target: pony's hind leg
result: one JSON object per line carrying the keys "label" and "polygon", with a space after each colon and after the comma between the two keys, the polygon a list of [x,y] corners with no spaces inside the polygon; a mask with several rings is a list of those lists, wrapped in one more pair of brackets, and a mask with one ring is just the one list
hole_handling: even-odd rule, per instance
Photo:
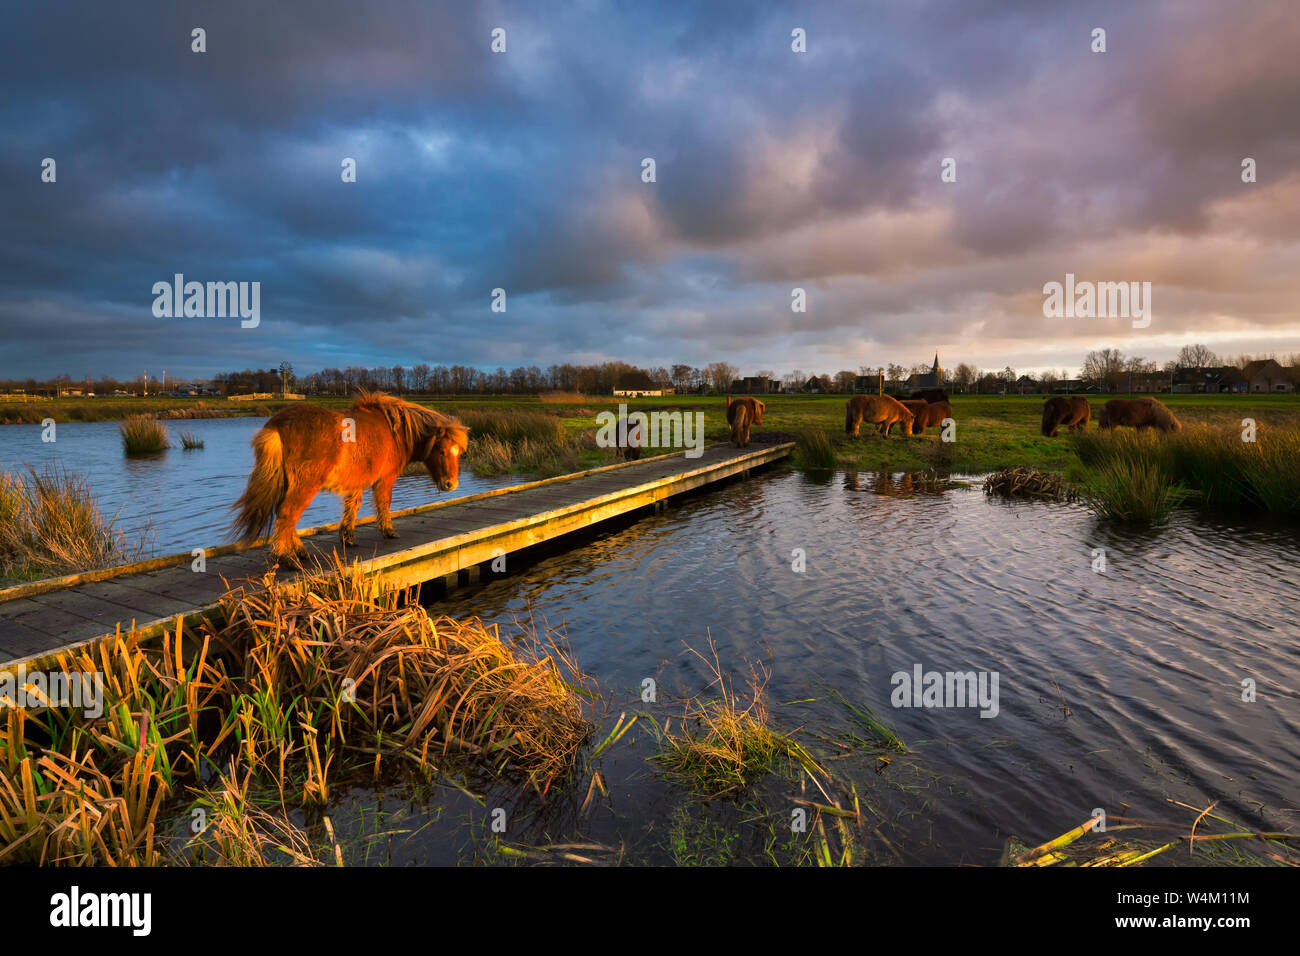
{"label": "pony's hind leg", "polygon": [[372,495],[375,505],[379,530],[385,538],[397,538],[398,534],[393,527],[390,514],[391,498],[396,475],[392,475],[381,479],[372,486]]}
{"label": "pony's hind leg", "polygon": [[277,557],[292,557],[299,560],[306,555],[307,550],[298,534],[296,526],[301,516],[316,494],[316,489],[309,486],[295,484],[291,477],[286,496],[277,510],[272,547],[272,553]]}
{"label": "pony's hind leg", "polygon": [[343,508],[340,529],[340,538],[343,545],[348,546],[355,545],[355,519],[362,500],[362,490],[343,494]]}

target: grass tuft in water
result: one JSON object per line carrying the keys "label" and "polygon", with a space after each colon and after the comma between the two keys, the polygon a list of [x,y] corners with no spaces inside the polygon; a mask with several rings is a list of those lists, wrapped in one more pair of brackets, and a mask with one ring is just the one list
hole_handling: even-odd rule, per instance
{"label": "grass tuft in water", "polygon": [[119,427],[125,453],[129,455],[149,454],[164,451],[171,447],[167,428],[150,415],[134,415],[124,420]]}
{"label": "grass tuft in water", "polygon": [[722,672],[715,647],[710,639],[711,660],[692,648],[687,649],[707,665],[715,678],[709,686],[718,688],[721,697],[703,700],[693,699],[688,702],[679,722],[680,730],[674,734],[670,721],[666,723],[661,741],[662,750],[655,758],[670,776],[682,781],[699,794],[710,798],[737,794],[748,789],[769,772],[777,758],[784,758],[811,773],[824,774],[822,769],[808,752],[790,736],[772,728],[765,696],[765,688],[769,673],[751,669],[751,692],[747,702],[743,702]]}
{"label": "grass tuft in water", "polygon": [[792,458],[796,467],[809,470],[832,470],[836,463],[836,450],[827,432],[819,426],[809,426],[799,432]]}
{"label": "grass tuft in water", "polygon": [[86,478],[56,466],[50,466],[39,472],[29,466],[25,479],[7,471],[0,474],[0,579],[25,580],[82,572],[134,560],[141,549],[128,547],[125,535],[114,527],[114,521],[102,517]]}

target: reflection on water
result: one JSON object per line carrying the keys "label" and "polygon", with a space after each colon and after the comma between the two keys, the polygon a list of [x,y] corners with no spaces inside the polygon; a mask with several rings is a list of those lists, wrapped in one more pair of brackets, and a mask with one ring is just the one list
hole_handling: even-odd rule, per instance
{"label": "reflection on water", "polygon": [[918,494],[936,495],[945,493],[954,487],[954,482],[933,473],[845,472],[843,476],[843,487],[848,491],[867,491],[877,495],[888,497],[903,497]]}
{"label": "reflection on water", "polygon": [[[154,455],[127,458],[123,453],[116,422],[74,422],[57,424],[57,442],[42,443],[40,425],[13,425],[0,427],[0,471],[57,463],[87,476],[105,517],[116,516],[119,526],[132,539],[146,535],[146,553],[166,554],[225,542],[230,518],[227,510],[243,491],[254,458],[248,442],[265,420],[261,418],[187,420],[167,423],[174,449]],[[399,476],[394,489],[393,510],[442,499],[426,474]],[[304,514],[300,528],[339,521],[341,506],[336,495],[321,493]],[[500,481],[477,479],[465,469],[454,497],[467,495],[501,485]],[[190,431],[205,442],[203,449],[183,450],[179,438],[181,431]],[[368,493],[360,515],[374,514]]]}
{"label": "reflection on water", "polygon": [[[771,661],[773,702],[822,697],[818,703],[776,710],[789,726],[842,722],[843,714],[826,701],[825,685],[885,716],[953,794],[927,802],[917,860],[994,862],[1007,833],[1054,837],[1104,806],[1114,814],[1185,822],[1166,797],[1202,807],[1217,799],[1225,815],[1264,829],[1286,829],[1300,781],[1300,657],[1294,614],[1300,595],[1296,529],[1211,521],[1181,512],[1163,531],[1129,532],[1100,524],[1082,506],[991,501],[974,489],[917,495],[917,482],[901,476],[848,476],[832,483],[789,471],[727,486],[440,603],[440,609],[508,623],[518,615],[565,626],[578,660],[607,690],[631,695],[650,676],[670,693],[701,693],[710,676],[682,647],[703,647],[709,636],[743,687],[747,661]],[[893,709],[891,674],[924,670],[998,672],[1000,703],[997,718],[982,719],[974,709]],[[1242,702],[1242,680],[1257,681],[1258,700]],[[653,812],[629,798],[621,809],[631,816]],[[806,552],[806,572],[791,570],[795,548]],[[1106,573],[1093,571],[1095,549],[1106,549]]]}

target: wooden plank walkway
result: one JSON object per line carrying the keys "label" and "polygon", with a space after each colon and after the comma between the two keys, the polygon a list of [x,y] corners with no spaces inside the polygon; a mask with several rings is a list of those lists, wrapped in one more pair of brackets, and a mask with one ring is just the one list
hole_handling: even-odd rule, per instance
{"label": "wooden plank walkway", "polygon": [[[707,447],[699,458],[689,459],[680,452],[392,512],[398,539],[383,539],[374,527],[374,517],[358,520],[357,545],[345,550],[339,542],[336,523],[300,532],[313,556],[330,564],[336,551],[348,560],[358,560],[367,572],[382,575],[386,587],[399,588],[435,580],[464,583],[492,559],[602,522],[768,464],[788,455],[794,444],[755,445],[743,450],[723,444]],[[156,635],[213,614],[228,589],[256,583],[269,568],[267,549],[260,542],[254,546],[228,545],[206,549],[204,573],[192,570],[193,555],[186,553],[0,590],[0,674],[21,664],[31,670],[49,666],[54,654],[113,635],[119,625]]]}

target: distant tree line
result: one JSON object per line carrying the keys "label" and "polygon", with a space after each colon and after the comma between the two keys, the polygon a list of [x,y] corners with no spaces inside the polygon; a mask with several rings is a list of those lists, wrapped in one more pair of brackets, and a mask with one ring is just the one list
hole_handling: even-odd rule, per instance
{"label": "distant tree line", "polygon": [[[322,396],[348,396],[359,390],[428,395],[477,394],[523,395],[551,391],[608,395],[625,378],[673,389],[678,394],[726,393],[741,375],[736,365],[717,361],[701,368],[685,364],[644,369],[619,360],[595,364],[553,364],[545,368],[535,365],[485,370],[463,365],[433,365],[327,368],[298,378],[287,361],[276,368],[223,372],[202,383],[206,394],[229,395],[290,391]],[[1183,346],[1177,358],[1161,364],[1111,348],[1089,351],[1076,379],[1065,369],[1021,376],[1011,367],[986,371],[965,362],[945,371],[945,383],[957,393],[1053,392],[1075,384],[1107,391],[1161,391],[1178,370],[1230,366],[1241,369],[1257,358],[1278,358],[1274,355],[1221,358],[1203,344]],[[782,392],[852,393],[864,381],[880,381],[888,392],[901,393],[910,375],[929,373],[931,366],[921,363],[909,367],[893,363],[825,374],[795,369],[779,378],[772,370],[757,370],[752,377],[778,383]],[[182,377],[121,379],[108,377],[75,379],[63,374],[52,379],[0,379],[0,393],[25,392],[34,396],[93,392],[98,395],[172,392],[192,384]],[[1300,354],[1281,364],[1300,370]]]}

